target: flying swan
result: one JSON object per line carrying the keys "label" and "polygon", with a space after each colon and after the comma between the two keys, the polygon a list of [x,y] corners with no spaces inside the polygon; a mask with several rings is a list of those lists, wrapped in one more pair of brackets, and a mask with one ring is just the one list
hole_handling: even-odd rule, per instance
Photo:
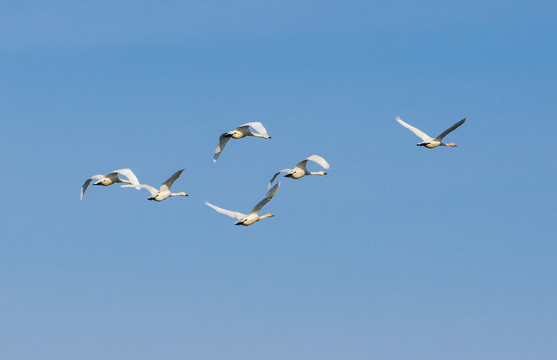
{"label": "flying swan", "polygon": [[225,215],[238,219],[235,225],[239,225],[248,226],[253,224],[267,217],[273,217],[275,214],[269,213],[259,217],[258,212],[270,201],[277,192],[280,186],[280,182],[278,182],[265,196],[263,200],[258,203],[248,215],[237,212],[226,210],[213,205],[206,201],[205,204],[213,209],[218,212]]}
{"label": "flying swan", "polygon": [[458,122],[445,131],[435,138],[432,138],[420,130],[408,124],[403,121],[397,116],[396,120],[403,126],[407,128],[424,141],[416,145],[419,146],[424,146],[431,149],[440,146],[445,146],[456,147],[456,144],[452,143],[443,143],[442,141],[444,137],[464,123],[466,120],[466,118]]}
{"label": "flying swan", "polygon": [[293,169],[285,169],[281,170],[274,175],[268,184],[268,188],[270,188],[273,182],[280,173],[283,172],[287,173],[284,177],[289,177],[295,179],[299,179],[307,175],[328,175],[323,171],[313,172],[309,172],[306,167],[307,161],[312,161],[318,164],[325,169],[329,169],[330,165],[325,159],[318,155],[312,155],[298,163]]}
{"label": "flying swan", "polygon": [[[85,192],[92,180],[98,180],[92,184],[97,185],[108,186],[117,183],[123,183],[132,184],[126,186],[135,188],[139,190],[141,188],[138,180],[134,173],[129,169],[119,169],[112,172],[106,175],[94,175],[87,179],[81,188],[80,201],[83,197]],[[118,174],[122,175],[128,178],[128,180],[118,178]]]}
{"label": "flying swan", "polygon": [[[213,161],[216,162],[221,153],[224,149],[226,145],[230,138],[239,139],[248,136],[262,137],[268,139],[272,138],[268,135],[266,130],[260,122],[251,122],[238,126],[235,130],[222,134],[219,139],[219,143],[215,150],[214,159]],[[250,126],[256,131],[255,133],[250,130]]]}
{"label": "flying swan", "polygon": [[[139,186],[148,190],[152,194],[147,200],[152,200],[160,202],[170,197],[177,196],[189,196],[185,192],[173,193],[169,192],[172,185],[180,176],[184,170],[184,169],[177,171],[161,185],[160,190],[146,184],[140,184]],[[133,185],[124,185],[121,187],[133,187]]]}

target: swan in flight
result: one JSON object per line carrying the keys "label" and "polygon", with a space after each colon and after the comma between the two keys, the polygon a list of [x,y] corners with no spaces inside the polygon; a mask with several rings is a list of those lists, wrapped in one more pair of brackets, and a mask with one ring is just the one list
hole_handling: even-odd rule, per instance
{"label": "swan in flight", "polygon": [[[141,189],[139,182],[137,178],[133,172],[129,169],[119,169],[112,172],[106,175],[94,175],[87,179],[81,188],[80,201],[83,197],[85,192],[92,180],[98,180],[92,184],[97,185],[108,186],[117,183],[123,183],[132,184],[127,186],[136,188],[137,190]],[[128,178],[128,180],[118,178],[118,174],[122,175]]]}
{"label": "swan in flight", "polygon": [[[230,138],[239,139],[248,136],[262,137],[268,139],[272,138],[268,135],[266,130],[260,122],[250,122],[237,127],[235,130],[222,134],[219,139],[219,143],[216,148],[213,161],[216,162],[221,153],[224,149],[226,145]],[[255,133],[250,130],[250,126],[256,131]]]}
{"label": "swan in flight", "polygon": [[397,116],[396,120],[403,126],[407,128],[424,141],[416,145],[420,146],[424,146],[428,148],[434,148],[438,146],[445,146],[456,147],[456,144],[452,143],[443,143],[442,141],[444,137],[457,128],[463,124],[466,120],[466,118],[456,123],[448,129],[446,130],[435,138],[432,138],[420,130],[408,124],[403,121]]}
{"label": "swan in flight", "polygon": [[[184,170],[183,169],[176,172],[161,185],[160,190],[148,185],[144,184],[140,184],[139,186],[148,190],[152,194],[147,200],[154,200],[159,202],[164,200],[169,197],[178,196],[189,196],[185,192],[173,193],[169,192],[172,185],[180,176]],[[132,185],[124,185],[121,187],[135,187]]]}
{"label": "swan in flight", "polygon": [[273,217],[275,214],[270,213],[260,216],[258,214],[261,209],[270,201],[277,192],[280,186],[280,182],[278,182],[272,189],[268,191],[263,200],[258,203],[248,215],[237,212],[226,210],[218,207],[207,202],[204,203],[216,211],[222,214],[238,219],[235,225],[239,225],[248,226],[263,219],[267,217]]}
{"label": "swan in flight", "polygon": [[312,155],[298,163],[293,169],[285,169],[281,170],[274,175],[268,185],[269,189],[276,178],[281,172],[287,173],[284,177],[289,177],[295,179],[299,179],[307,175],[328,175],[323,171],[313,172],[309,172],[306,167],[307,161],[312,161],[318,164],[325,169],[329,169],[330,165],[325,159],[318,155]]}

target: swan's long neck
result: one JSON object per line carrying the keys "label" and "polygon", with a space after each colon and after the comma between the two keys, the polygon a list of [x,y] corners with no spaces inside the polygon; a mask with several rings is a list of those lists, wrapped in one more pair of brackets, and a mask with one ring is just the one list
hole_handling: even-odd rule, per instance
{"label": "swan's long neck", "polygon": [[180,192],[178,193],[170,193],[169,197],[170,196],[187,196],[189,195],[184,192]]}
{"label": "swan's long neck", "polygon": [[326,175],[328,174],[323,171],[319,171],[317,172],[309,172],[308,175]]}
{"label": "swan's long neck", "polygon": [[275,214],[269,213],[261,216],[259,216],[258,221],[259,221],[265,218],[269,217],[273,217],[274,215]]}
{"label": "swan's long neck", "polygon": [[256,133],[254,133],[250,131],[251,132],[247,135],[251,136],[265,138],[269,138],[271,137],[267,135],[263,135]]}

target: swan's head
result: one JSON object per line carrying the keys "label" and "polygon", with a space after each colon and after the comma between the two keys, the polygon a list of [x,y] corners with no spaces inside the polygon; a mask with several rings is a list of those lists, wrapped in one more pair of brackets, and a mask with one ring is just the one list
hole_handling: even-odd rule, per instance
{"label": "swan's head", "polygon": [[181,192],[176,195],[184,196],[188,196],[188,194],[184,192]]}
{"label": "swan's head", "polygon": [[262,218],[269,217],[274,217],[274,214],[272,213],[267,213],[269,214],[265,214]]}
{"label": "swan's head", "polygon": [[454,147],[458,146],[454,143],[450,143],[446,144],[446,146]]}

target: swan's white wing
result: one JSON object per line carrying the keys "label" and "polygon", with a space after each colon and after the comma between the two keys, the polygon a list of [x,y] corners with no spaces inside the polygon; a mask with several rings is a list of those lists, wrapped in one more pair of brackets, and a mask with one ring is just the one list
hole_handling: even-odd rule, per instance
{"label": "swan's white wing", "polygon": [[162,184],[160,190],[162,191],[166,190],[170,190],[170,188],[177,178],[181,175],[184,170],[185,169],[183,169],[176,172]]}
{"label": "swan's white wing", "polygon": [[268,136],[268,134],[261,122],[249,122],[238,127],[250,126],[258,133],[261,135],[266,136]]}
{"label": "swan's white wing", "polygon": [[80,200],[82,200],[84,194],[87,188],[92,180],[93,179],[87,179],[83,185],[82,186],[80,194]]}
{"label": "swan's white wing", "polygon": [[140,185],[139,181],[133,172],[128,168],[124,169],[121,169],[113,171],[113,173],[117,173],[122,175],[128,178],[128,179],[132,184],[130,185],[134,185],[136,189],[140,190]]}
{"label": "swan's white wing", "polygon": [[216,148],[215,150],[214,159],[213,161],[216,162],[221,153],[224,149],[227,143],[230,139],[230,137],[225,137],[226,133],[222,135],[221,135],[219,139],[219,143]]}
{"label": "swan's white wing", "polygon": [[80,195],[80,199],[81,201],[83,197],[86,190],[90,184],[92,180],[97,180],[101,179],[105,177],[105,175],[93,175],[93,176],[86,180],[82,186]]}
{"label": "swan's white wing", "polygon": [[271,180],[270,180],[268,185],[268,189],[270,189],[273,182],[276,178],[281,172],[285,172],[289,173],[293,171],[293,169],[284,169],[274,174],[274,175]]}
{"label": "swan's white wing", "polygon": [[463,124],[466,120],[466,118],[464,118],[464,119],[456,123],[448,129],[446,130],[434,139],[440,141],[447,135]]}
{"label": "swan's white wing", "polygon": [[309,160],[305,159],[303,160],[297,164],[296,164],[295,168],[298,168],[305,172],[307,172],[307,167],[306,169],[307,161]]}
{"label": "swan's white wing", "polygon": [[[329,164],[325,159],[318,155],[312,155],[310,156],[304,160],[307,164],[308,159],[310,161],[312,161],[318,164],[325,169],[329,169],[330,165]],[[300,162],[297,166],[301,164]]]}
{"label": "swan's white wing", "polygon": [[235,218],[239,220],[245,217],[246,217],[246,215],[241,213],[227,210],[221,208],[211,204],[210,203],[206,201],[205,204],[210,207],[214,209],[216,211],[227,216]]}
{"label": "swan's white wing", "polygon": [[257,214],[273,197],[277,192],[280,187],[281,182],[278,182],[272,189],[268,191],[263,200],[260,201],[253,209],[250,213],[251,214]]}
{"label": "swan's white wing", "polygon": [[420,130],[406,123],[400,119],[401,118],[397,116],[396,120],[403,126],[410,130],[411,131],[416,135],[422,139],[423,141],[428,142],[434,139],[432,138]]}

